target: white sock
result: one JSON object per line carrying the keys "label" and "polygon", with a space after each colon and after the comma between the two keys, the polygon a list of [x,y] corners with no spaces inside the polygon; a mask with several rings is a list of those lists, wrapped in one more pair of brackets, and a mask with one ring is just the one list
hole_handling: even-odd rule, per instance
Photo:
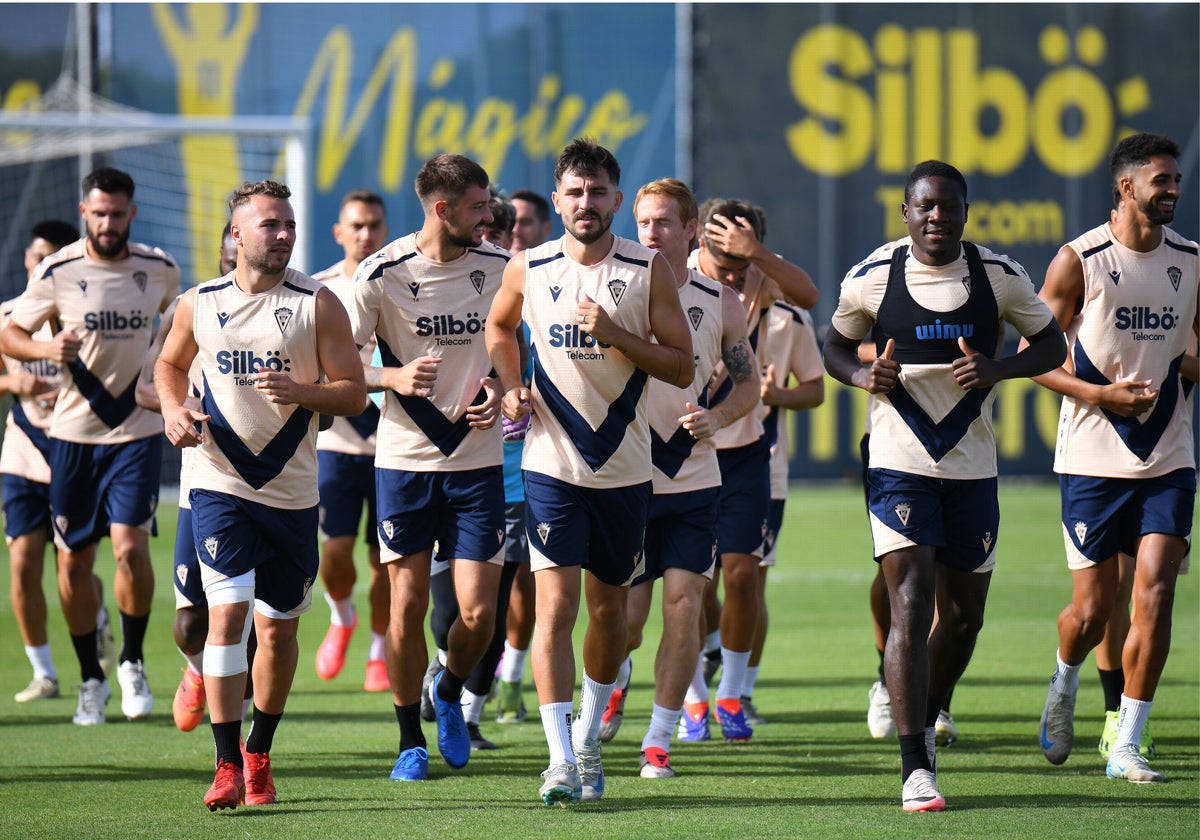
{"label": "white sock", "polygon": [[752,698],[754,689],[758,676],[760,666],[748,666],[744,677],[740,697]]}
{"label": "white sock", "polygon": [[35,679],[42,677],[53,680],[57,680],[57,674],[52,661],[50,644],[48,642],[42,645],[34,646],[26,645],[24,649],[28,659],[33,669],[33,675]]}
{"label": "white sock", "polygon": [[482,711],[487,700],[487,695],[478,695],[464,688],[461,698],[461,703],[465,721],[468,723],[478,724],[481,718]]}
{"label": "white sock", "polygon": [[601,722],[601,718],[616,683],[601,684],[593,680],[585,673],[583,678],[579,714],[572,728],[573,745],[577,748],[586,741],[597,739]]}
{"label": "white sock", "polygon": [[1122,694],[1120,708],[1118,716],[1118,732],[1111,749],[1114,754],[1124,747],[1138,751],[1143,729],[1148,718],[1153,702],[1134,699]]}
{"label": "white sock", "polygon": [[719,628],[707,634],[705,638],[704,647],[704,653],[709,653],[717,650],[721,648],[721,637]]}
{"label": "white sock", "polygon": [[698,657],[696,667],[691,682],[688,687],[685,697],[685,703],[709,703],[709,690],[706,682],[704,678],[704,655],[702,652]]}
{"label": "white sock", "polygon": [[1079,674],[1082,663],[1075,665],[1069,665],[1064,662],[1056,650],[1056,671],[1051,681],[1055,691],[1063,695],[1073,696],[1077,693]]}
{"label": "white sock", "polygon": [[386,656],[386,636],[372,631],[370,637],[370,644],[368,656],[368,660],[385,660]]}
{"label": "white sock", "polygon": [[448,652],[438,647],[437,652],[437,660],[443,667],[447,667],[448,657]]}
{"label": "white sock", "polygon": [[652,707],[652,714],[649,727],[642,743],[643,750],[653,746],[669,752],[670,741],[677,726],[682,713],[682,709],[669,710],[654,703]]}
{"label": "white sock", "polygon": [[355,621],[355,612],[352,601],[352,596],[337,600],[333,599],[327,591],[324,596],[331,609],[331,624],[335,626],[349,627],[354,625]]}
{"label": "white sock", "polygon": [[627,688],[631,678],[631,657],[627,656],[620,665],[615,685],[623,688]]}
{"label": "white sock", "polygon": [[506,640],[501,664],[500,679],[506,682],[519,683],[523,680],[524,666],[528,651],[513,648]]}
{"label": "white sock", "polygon": [[721,647],[722,657],[721,678],[715,694],[717,700],[732,698],[740,700],[742,685],[744,681],[751,653],[749,650],[737,652]]}
{"label": "white sock", "polygon": [[188,654],[180,650],[181,655],[184,657],[188,664],[189,669],[196,674],[203,675],[203,647],[200,652],[195,654]]}
{"label": "white sock", "polygon": [[575,765],[576,759],[572,745],[572,703],[568,701],[540,705],[539,710],[550,753],[549,767],[564,763]]}

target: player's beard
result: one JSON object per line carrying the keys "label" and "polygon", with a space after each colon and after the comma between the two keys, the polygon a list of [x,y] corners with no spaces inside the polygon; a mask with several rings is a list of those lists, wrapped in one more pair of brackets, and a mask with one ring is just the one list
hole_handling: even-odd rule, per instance
{"label": "player's beard", "polygon": [[[571,231],[571,235],[582,244],[587,245],[594,243],[604,236],[609,231],[615,214],[615,210],[605,214],[601,214],[594,211],[588,211],[578,214],[574,217]],[[585,216],[598,220],[599,224],[593,229],[581,232],[578,228],[578,221]]]}
{"label": "player's beard", "polygon": [[110,259],[116,258],[123,254],[127,246],[129,234],[128,230],[116,235],[116,239],[114,243],[106,246],[101,244],[98,234],[94,234],[90,229],[88,232],[88,239],[90,247],[95,254],[103,258]]}
{"label": "player's beard", "polygon": [[280,265],[277,257],[268,247],[262,250],[253,252],[248,250],[244,251],[243,257],[247,267],[263,275],[276,275],[281,274],[285,271],[290,260],[291,251]]}
{"label": "player's beard", "polygon": [[446,235],[448,242],[455,247],[466,249],[479,246],[481,244],[483,237],[476,237],[474,233],[474,229],[471,229],[471,235],[465,236],[448,229]]}
{"label": "player's beard", "polygon": [[1170,225],[1173,220],[1174,214],[1174,207],[1169,211],[1161,209],[1158,198],[1143,202],[1139,202],[1139,208],[1148,220],[1153,224],[1163,226]]}

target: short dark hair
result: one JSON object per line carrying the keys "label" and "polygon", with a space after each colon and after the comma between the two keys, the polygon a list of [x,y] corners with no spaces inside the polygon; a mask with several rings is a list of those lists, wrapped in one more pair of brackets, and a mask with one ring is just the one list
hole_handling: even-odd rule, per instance
{"label": "short dark hair", "polygon": [[706,225],[712,221],[716,215],[722,215],[729,219],[744,218],[749,222],[757,239],[762,241],[761,218],[755,206],[747,201],[736,199],[713,198],[705,201],[700,210],[700,223],[698,234],[703,241],[707,250],[719,256],[728,256],[724,251],[713,243],[706,233]]}
{"label": "short dark hair", "polygon": [[551,217],[549,201],[539,193],[533,190],[525,188],[514,191],[510,196],[510,200],[521,200],[534,205],[536,214],[541,222],[549,222]]}
{"label": "short dark hair", "polygon": [[386,208],[383,198],[378,194],[372,191],[360,188],[351,190],[344,195],[340,202],[339,209],[344,208],[347,204],[357,202],[378,206],[386,217]]}
{"label": "short dark hair", "polygon": [[905,204],[909,201],[913,186],[919,181],[929,178],[937,177],[949,179],[957,183],[960,187],[965,201],[968,192],[966,180],[960,171],[955,167],[942,161],[934,160],[927,160],[916,165],[910,172],[905,184],[904,193]]}
{"label": "short dark hair", "polygon": [[491,196],[489,203],[489,208],[494,220],[486,225],[490,228],[502,231],[507,235],[512,232],[516,222],[516,211],[511,201],[503,191],[493,186],[489,188]]}
{"label": "short dark hair", "polygon": [[69,222],[55,219],[41,221],[34,225],[31,231],[30,240],[42,239],[49,243],[56,249],[60,249],[80,238],[80,233],[77,226]]}
{"label": "short dark hair", "polygon": [[82,181],[82,190],[84,196],[97,189],[107,194],[113,194],[124,193],[132,200],[135,188],[133,179],[127,172],[111,167],[100,167],[87,174]]}
{"label": "short dark hair", "polygon": [[559,154],[554,171],[554,179],[556,186],[569,171],[584,176],[596,176],[603,170],[615,187],[620,183],[620,166],[612,153],[589,138],[576,138]]}
{"label": "short dark hair", "polygon": [[1119,177],[1128,167],[1145,165],[1153,156],[1166,155],[1178,160],[1180,153],[1179,145],[1166,135],[1150,133],[1138,133],[1125,138],[1116,145],[1110,158],[1110,167],[1114,188]]}
{"label": "short dark hair", "polygon": [[465,156],[459,154],[443,153],[427,160],[416,175],[415,182],[415,190],[424,208],[428,211],[427,202],[440,198],[453,203],[460,199],[470,187],[475,186],[487,189],[490,183],[490,178],[482,166]]}
{"label": "short dark hair", "polygon": [[245,182],[234,191],[229,201],[229,208],[231,216],[237,208],[248,203],[253,196],[262,195],[272,198],[286,200],[291,198],[291,190],[284,184],[269,179],[256,182]]}

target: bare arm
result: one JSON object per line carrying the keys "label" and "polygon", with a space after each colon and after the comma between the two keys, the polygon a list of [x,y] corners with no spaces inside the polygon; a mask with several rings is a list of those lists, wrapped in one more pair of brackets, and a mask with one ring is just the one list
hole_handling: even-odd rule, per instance
{"label": "bare arm", "polygon": [[686,404],[689,413],[679,418],[679,423],[698,440],[710,437],[754,409],[760,400],[755,373],[758,365],[754,351],[749,342],[742,306],[736,294],[731,288],[721,286],[723,327],[721,352],[722,360],[734,385],[727,397],[717,405],[707,409],[691,403]]}
{"label": "bare arm", "polygon": [[198,445],[203,442],[203,436],[196,423],[209,420],[208,415],[185,406],[188,393],[187,373],[198,351],[193,332],[193,306],[195,291],[191,290],[178,298],[172,318],[154,368],[153,381],[164,423],[164,432],[174,446],[182,448]]}
{"label": "bare arm", "polygon": [[732,220],[718,214],[706,225],[705,232],[712,242],[724,252],[736,258],[748,260],[759,268],[775,283],[785,300],[806,309],[812,308],[818,302],[819,292],[813,280],[805,270],[776,254],[759,241],[749,220],[739,217]]}
{"label": "bare arm", "polygon": [[617,326],[597,303],[586,297],[577,307],[577,314],[581,319],[580,330],[617,349],[636,366],[651,376],[683,389],[691,382],[695,373],[690,333],[679,300],[674,276],[662,257],[656,254],[652,260],[649,311],[649,327],[656,341],[645,339]]}
{"label": "bare arm", "polygon": [[521,376],[520,353],[516,332],[520,324],[525,290],[526,264],[522,257],[511,259],[504,271],[501,287],[494,299],[485,324],[485,341],[491,361],[502,390],[502,412],[509,421],[516,421],[528,414],[531,395]]}
{"label": "bare arm", "polygon": [[822,355],[827,372],[840,382],[877,394],[888,393],[897,383],[901,368],[900,364],[892,359],[895,342],[890,338],[882,354],[866,365],[860,360],[859,353],[860,341],[846,337],[830,326],[826,334]]}
{"label": "bare arm", "polygon": [[764,405],[775,406],[791,410],[807,410],[821,405],[824,400],[824,380],[820,377],[800,382],[791,387],[782,386],[775,384],[775,370],[772,363],[762,377],[761,399]]}
{"label": "bare arm", "polygon": [[162,351],[166,339],[170,332],[177,302],[172,302],[162,314],[159,329],[144,361],[135,389],[135,401],[138,406],[149,411],[160,412],[160,404],[154,383],[154,374],[157,360]]}

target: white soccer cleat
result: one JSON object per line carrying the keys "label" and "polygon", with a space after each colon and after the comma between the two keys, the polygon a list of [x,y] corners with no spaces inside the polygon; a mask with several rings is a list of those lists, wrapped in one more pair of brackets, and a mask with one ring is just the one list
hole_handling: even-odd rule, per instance
{"label": "white soccer cleat", "polygon": [[915,770],[903,784],[902,801],[904,811],[911,812],[942,811],[946,808],[946,803],[938,788],[934,773],[926,770]]}
{"label": "white soccer cleat", "polygon": [[576,756],[578,773],[581,781],[581,801],[596,801],[602,798],[605,784],[604,772],[602,767],[600,741],[593,739],[587,739],[583,745],[574,747]]}
{"label": "white soccer cleat", "polygon": [[878,739],[895,737],[896,731],[888,689],[881,681],[877,681],[872,685],[868,696],[869,704],[867,718],[868,728],[872,737]]}
{"label": "white soccer cleat", "polygon": [[1127,780],[1136,783],[1165,783],[1165,776],[1149,767],[1147,761],[1138,751],[1136,747],[1127,745],[1112,753],[1106,765],[1106,775],[1110,778]]}
{"label": "white soccer cleat", "polygon": [[121,708],[126,718],[130,720],[142,720],[147,718],[153,709],[154,701],[148,685],[142,661],[124,661],[118,667],[118,681],[122,693]]}
{"label": "white soccer cleat", "polygon": [[34,677],[27,687],[14,695],[14,700],[19,703],[24,703],[41,699],[52,699],[60,696],[60,689],[58,680],[42,676]]}
{"label": "white soccer cleat", "polygon": [[946,747],[951,745],[957,740],[958,732],[952,715],[944,709],[940,711],[935,724],[935,742],[937,746]]}
{"label": "white soccer cleat", "polygon": [[1046,759],[1057,766],[1063,764],[1070,755],[1073,745],[1073,716],[1076,698],[1076,687],[1069,687],[1067,692],[1060,692],[1052,677],[1039,727],[1039,742]]}
{"label": "white soccer cleat", "polygon": [[112,692],[106,680],[92,678],[84,682],[80,687],[77,708],[72,721],[77,725],[99,725],[106,723],[105,706]]}

